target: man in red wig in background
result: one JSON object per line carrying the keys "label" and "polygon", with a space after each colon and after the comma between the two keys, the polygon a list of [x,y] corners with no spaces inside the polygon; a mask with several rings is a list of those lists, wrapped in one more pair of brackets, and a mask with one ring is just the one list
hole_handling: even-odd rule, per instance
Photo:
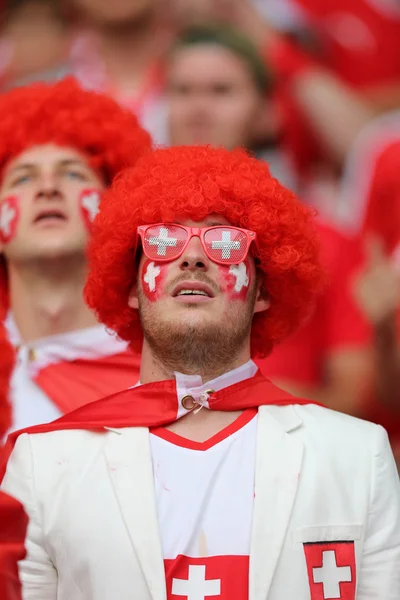
{"label": "man in red wig in background", "polygon": [[2,311],[8,313],[6,323],[10,338],[16,349],[16,364],[11,391],[14,415],[14,428],[50,421],[82,404],[128,387],[137,381],[138,362],[126,348],[126,344],[115,339],[99,324],[83,298],[83,288],[87,272],[86,248],[91,228],[103,191],[122,168],[134,165],[137,159],[150,145],[149,136],[139,126],[134,116],[107,97],[83,90],[71,78],[54,85],[38,84],[14,90],[0,97],[0,278]]}
{"label": "man in red wig in background", "polygon": [[116,179],[95,220],[86,298],[101,320],[142,354],[140,385],[80,408],[52,424],[37,426],[9,437],[10,455],[2,487],[23,502],[30,518],[26,556],[20,570],[25,597],[40,600],[70,600],[81,597],[103,600],[170,600],[214,597],[223,600],[280,600],[288,598],[344,598],[351,600],[397,600],[400,592],[400,485],[384,429],[285,393],[263,377],[251,358],[266,354],[307,316],[322,279],[311,212],[269,174],[268,167],[240,150],[184,147],[153,151]]}
{"label": "man in red wig in background", "polygon": [[[2,600],[21,600],[21,588],[18,576],[17,561],[23,559],[25,555],[24,543],[28,519],[20,503],[5,493],[0,492],[0,596]],[[11,418],[11,407],[8,401],[8,388],[13,365],[14,355],[13,350],[8,340],[4,326],[0,321],[0,441],[10,426]]]}

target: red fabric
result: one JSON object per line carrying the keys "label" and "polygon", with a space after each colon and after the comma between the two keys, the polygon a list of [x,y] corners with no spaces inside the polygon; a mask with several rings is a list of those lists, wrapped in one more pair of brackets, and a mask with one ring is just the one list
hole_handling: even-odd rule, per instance
{"label": "red fabric", "polygon": [[[176,385],[174,380],[167,380],[143,385],[123,391],[93,403],[85,405],[51,423],[35,426],[9,434],[5,448],[5,456],[0,467],[0,482],[4,476],[7,460],[20,433],[42,433],[59,430],[79,429],[90,430],[101,430],[105,428],[144,427],[155,427],[165,425],[176,420],[178,410]],[[229,411],[243,410],[264,405],[316,404],[310,401],[296,398],[275,386],[258,371],[255,376],[228,387],[211,395],[208,401],[210,410]]]}
{"label": "red fabric", "polygon": [[[368,178],[368,186],[361,180],[355,180],[356,192],[360,189],[366,193],[361,199],[363,208],[362,221],[359,225],[363,234],[372,233],[378,235],[383,241],[387,251],[391,254],[395,252],[394,259],[399,265],[400,259],[395,250],[399,247],[400,241],[400,141],[390,141],[390,130],[387,131],[388,141],[371,161],[366,160],[359,165],[360,176]],[[368,419],[383,426],[388,432],[393,448],[400,447],[400,417],[383,406],[375,398],[371,398],[364,415]],[[378,134],[376,147],[379,148],[377,141],[381,139]]]}
{"label": "red fabric", "polygon": [[324,365],[329,355],[337,350],[368,345],[371,335],[369,326],[362,316],[353,299],[351,286],[352,279],[362,262],[362,252],[359,242],[345,236],[330,226],[319,222],[318,227],[321,241],[322,263],[328,273],[328,286],[320,298],[315,311],[312,316],[302,328],[274,349],[271,355],[264,359],[256,362],[268,377],[274,377],[296,381],[304,384],[316,386],[322,382],[324,373]]}
{"label": "red fabric", "polygon": [[51,364],[40,370],[35,378],[36,382],[44,392],[57,406],[64,413],[70,412],[82,406],[84,400],[85,405],[135,385],[139,379],[140,357],[129,350],[121,353],[93,359],[79,359]]}
{"label": "red fabric", "polygon": [[356,591],[356,564],[354,542],[341,541],[337,542],[304,543],[304,550],[307,566],[307,571],[310,588],[310,600],[324,600],[328,598],[336,598],[340,600],[354,600]]}
{"label": "red fabric", "polygon": [[[341,78],[353,86],[358,88],[400,81],[400,54],[397,50],[400,33],[400,9],[395,17],[396,2],[393,0],[392,16],[390,16],[389,9],[381,8],[379,0],[311,0],[292,0],[304,10],[321,43],[321,56],[325,65],[332,70]],[[382,4],[388,4],[389,0],[382,0]]]}
{"label": "red fabric", "polygon": [[400,139],[397,141],[389,142],[376,159],[375,163],[371,165],[364,165],[370,169],[366,176],[370,177],[372,171],[372,178],[366,192],[366,196],[363,200],[365,208],[365,218],[362,226],[363,232],[372,232],[379,235],[385,243],[386,248],[390,253],[397,247],[400,241]]}
{"label": "red fabric", "polygon": [[21,600],[21,588],[18,575],[17,561],[22,560],[25,556],[25,552],[24,543],[28,521],[28,519],[21,504],[16,500],[0,491],[0,596],[1,600]]}

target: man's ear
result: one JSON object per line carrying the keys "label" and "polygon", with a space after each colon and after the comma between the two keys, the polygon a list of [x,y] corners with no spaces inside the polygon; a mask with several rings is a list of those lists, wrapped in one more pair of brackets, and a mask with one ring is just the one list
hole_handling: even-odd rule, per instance
{"label": "man's ear", "polygon": [[129,293],[128,302],[129,307],[133,309],[138,309],[139,305],[137,290],[137,279],[136,279],[131,288]]}
{"label": "man's ear", "polygon": [[265,274],[258,270],[257,271],[256,294],[255,306],[254,309],[254,313],[262,312],[269,309],[271,304],[268,293],[265,286]]}

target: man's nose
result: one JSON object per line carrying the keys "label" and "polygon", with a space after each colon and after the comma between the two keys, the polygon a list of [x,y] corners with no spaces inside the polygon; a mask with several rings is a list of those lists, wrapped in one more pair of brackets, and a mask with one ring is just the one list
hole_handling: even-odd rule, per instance
{"label": "man's nose", "polygon": [[199,237],[193,236],[189,242],[185,250],[180,258],[180,266],[181,270],[194,271],[199,270],[203,271],[207,271],[209,267],[209,260],[206,254],[202,245]]}
{"label": "man's nose", "polygon": [[36,199],[60,199],[62,196],[58,183],[55,176],[51,174],[42,174],[37,183]]}

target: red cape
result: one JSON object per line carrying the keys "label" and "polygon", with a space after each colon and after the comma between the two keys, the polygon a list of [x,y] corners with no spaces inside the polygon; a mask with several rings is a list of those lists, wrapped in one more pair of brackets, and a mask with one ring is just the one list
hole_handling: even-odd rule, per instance
{"label": "red cape", "polygon": [[18,572],[17,561],[22,560],[25,556],[25,551],[24,544],[27,526],[28,522],[28,518],[21,504],[13,498],[1,492],[0,493],[0,596],[1,600],[21,600],[21,587],[18,576]]}
{"label": "red cape", "polygon": [[[177,393],[175,380],[168,380],[138,386],[85,405],[71,412],[52,422],[20,430],[10,434],[5,447],[4,458],[0,466],[0,482],[4,476],[8,459],[19,435],[26,433],[32,434],[71,429],[100,430],[105,428],[146,427],[159,427],[175,421],[177,417]],[[256,408],[263,405],[292,405],[317,404],[311,401],[297,398],[285,392],[266,379],[259,370],[254,376],[227,387],[210,395],[208,402],[210,410],[229,411],[244,410],[248,408]]]}

